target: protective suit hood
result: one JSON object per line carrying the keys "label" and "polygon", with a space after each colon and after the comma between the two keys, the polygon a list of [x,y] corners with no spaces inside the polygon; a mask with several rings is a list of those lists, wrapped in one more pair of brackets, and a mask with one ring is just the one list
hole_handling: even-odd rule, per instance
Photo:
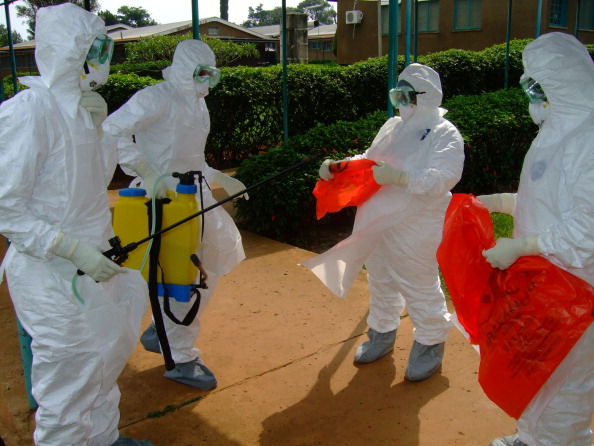
{"label": "protective suit hood", "polygon": [[594,112],[594,64],[586,48],[579,41],[569,34],[561,33],[549,33],[541,36],[526,46],[523,53],[523,62],[526,76],[530,77],[540,84],[546,95],[551,108],[550,114],[541,127],[538,138],[553,143],[565,137],[567,133],[581,124]]}
{"label": "protective suit hood", "polygon": [[[92,43],[98,35],[106,33],[104,21],[96,15],[70,3],[66,3],[58,5],[39,8],[36,17],[36,43],[35,58],[43,84],[54,91],[69,93],[76,91],[80,97],[79,79],[85,60]],[[34,77],[23,78],[25,84],[31,86],[37,83]]]}
{"label": "protective suit hood", "polygon": [[192,39],[181,41],[177,46],[173,58],[172,65],[163,70],[163,77],[166,81],[170,82],[172,86],[190,97],[201,96],[208,94],[208,88],[206,83],[205,92],[198,92],[193,77],[194,72],[198,64],[202,64],[214,66],[216,65],[215,55],[207,44],[202,41]]}
{"label": "protective suit hood", "polygon": [[411,84],[417,92],[425,92],[417,96],[417,106],[440,107],[442,100],[442,91],[440,79],[438,73],[429,67],[418,63],[414,63],[407,66],[400,74],[398,80],[403,80]]}
{"label": "protective suit hood", "polygon": [[446,110],[439,107],[443,97],[441,84],[439,75],[436,71],[429,67],[418,63],[414,63],[407,66],[400,74],[398,80],[403,80],[411,84],[418,93],[416,97],[417,101],[417,105],[411,120],[417,122],[420,120],[424,122],[430,120],[435,120],[446,113]]}

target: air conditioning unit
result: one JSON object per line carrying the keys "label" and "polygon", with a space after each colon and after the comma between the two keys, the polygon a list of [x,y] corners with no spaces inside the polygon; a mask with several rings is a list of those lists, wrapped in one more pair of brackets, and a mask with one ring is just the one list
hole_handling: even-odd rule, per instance
{"label": "air conditioning unit", "polygon": [[359,24],[362,22],[363,16],[363,12],[359,10],[351,10],[346,12],[346,24]]}

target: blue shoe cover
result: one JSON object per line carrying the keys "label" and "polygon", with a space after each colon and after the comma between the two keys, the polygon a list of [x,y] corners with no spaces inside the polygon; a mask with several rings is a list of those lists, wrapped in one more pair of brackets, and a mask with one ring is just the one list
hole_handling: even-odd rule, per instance
{"label": "blue shoe cover", "polygon": [[110,446],[155,446],[155,445],[147,440],[137,440],[127,437],[120,435],[118,439]]}
{"label": "blue shoe cover", "polygon": [[527,445],[518,439],[518,435],[514,433],[514,435],[503,437],[493,440],[490,444],[490,446],[527,446]]}
{"label": "blue shoe cover", "polygon": [[200,358],[197,358],[192,361],[180,364],[176,364],[174,369],[165,372],[164,376],[175,381],[203,390],[213,390],[217,385],[217,381],[214,375],[205,365]]}
{"label": "blue shoe cover", "polygon": [[415,341],[414,342],[409,356],[408,365],[404,376],[410,381],[420,381],[428,378],[439,370],[443,359],[445,343],[436,344],[427,346]]}
{"label": "blue shoe cover", "polygon": [[154,323],[151,323],[147,329],[143,333],[140,338],[140,341],[145,349],[146,350],[155,353],[161,353],[160,344],[157,333]]}
{"label": "blue shoe cover", "polygon": [[354,361],[361,364],[370,363],[391,352],[393,349],[396,337],[396,329],[385,333],[380,333],[371,328],[370,328],[367,334],[368,334],[369,341],[364,342],[358,346],[357,350],[354,356]]}

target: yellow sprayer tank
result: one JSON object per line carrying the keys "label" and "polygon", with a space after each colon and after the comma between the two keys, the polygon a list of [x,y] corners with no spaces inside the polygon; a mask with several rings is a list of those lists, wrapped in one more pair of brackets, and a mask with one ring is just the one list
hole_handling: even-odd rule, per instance
{"label": "yellow sprayer tank", "polygon": [[[159,288],[159,295],[163,296],[166,288],[168,296],[173,297],[179,301],[185,302],[190,300],[190,290],[196,282],[198,270],[189,256],[196,253],[200,241],[201,231],[201,217],[196,217],[162,234],[159,261],[160,267],[158,272]],[[129,188],[118,191],[120,196],[114,207],[114,219],[113,223],[115,235],[119,236],[123,246],[146,238],[149,234],[148,208],[151,204],[150,200],[145,196],[145,190],[138,188]],[[175,193],[168,191],[168,195],[171,201],[163,206],[163,218],[161,227],[165,228],[184,219],[198,212],[198,205],[196,199],[197,185],[190,185],[178,184]],[[139,269],[148,247],[148,242],[139,246],[130,253],[123,266],[133,269]],[[142,272],[143,277],[148,280],[149,263],[147,259]],[[165,288],[161,282],[162,276],[165,282]]]}

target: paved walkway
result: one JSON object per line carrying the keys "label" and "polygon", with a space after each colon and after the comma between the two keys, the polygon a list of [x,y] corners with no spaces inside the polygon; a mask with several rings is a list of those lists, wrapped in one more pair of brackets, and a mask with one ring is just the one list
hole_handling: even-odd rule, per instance
{"label": "paved walkway", "polygon": [[[399,330],[395,351],[372,364],[357,367],[352,360],[357,345],[366,339],[367,285],[362,271],[346,299],[340,299],[331,294],[310,271],[297,264],[313,255],[313,253],[244,232],[243,239],[247,257],[236,269],[222,279],[203,318],[203,327],[198,343],[206,363],[217,375],[219,386],[210,392],[196,390],[162,377],[164,367],[160,356],[143,350],[140,343],[131,356],[119,382],[122,391],[120,431],[125,435],[150,440],[158,446],[246,446],[251,445],[274,446],[343,446],[394,445],[399,446],[488,445],[491,439],[515,432],[515,423],[485,397],[477,381],[478,355],[457,330],[453,329],[446,345],[446,355],[441,372],[423,382],[413,383],[404,380],[404,370],[413,340],[410,320],[405,317]],[[0,286],[0,328],[4,336],[0,349],[0,436],[8,446],[30,446],[35,418],[27,403],[14,314],[5,283]],[[0,258],[4,255],[5,240],[0,240]],[[143,328],[151,321],[147,313]]]}

